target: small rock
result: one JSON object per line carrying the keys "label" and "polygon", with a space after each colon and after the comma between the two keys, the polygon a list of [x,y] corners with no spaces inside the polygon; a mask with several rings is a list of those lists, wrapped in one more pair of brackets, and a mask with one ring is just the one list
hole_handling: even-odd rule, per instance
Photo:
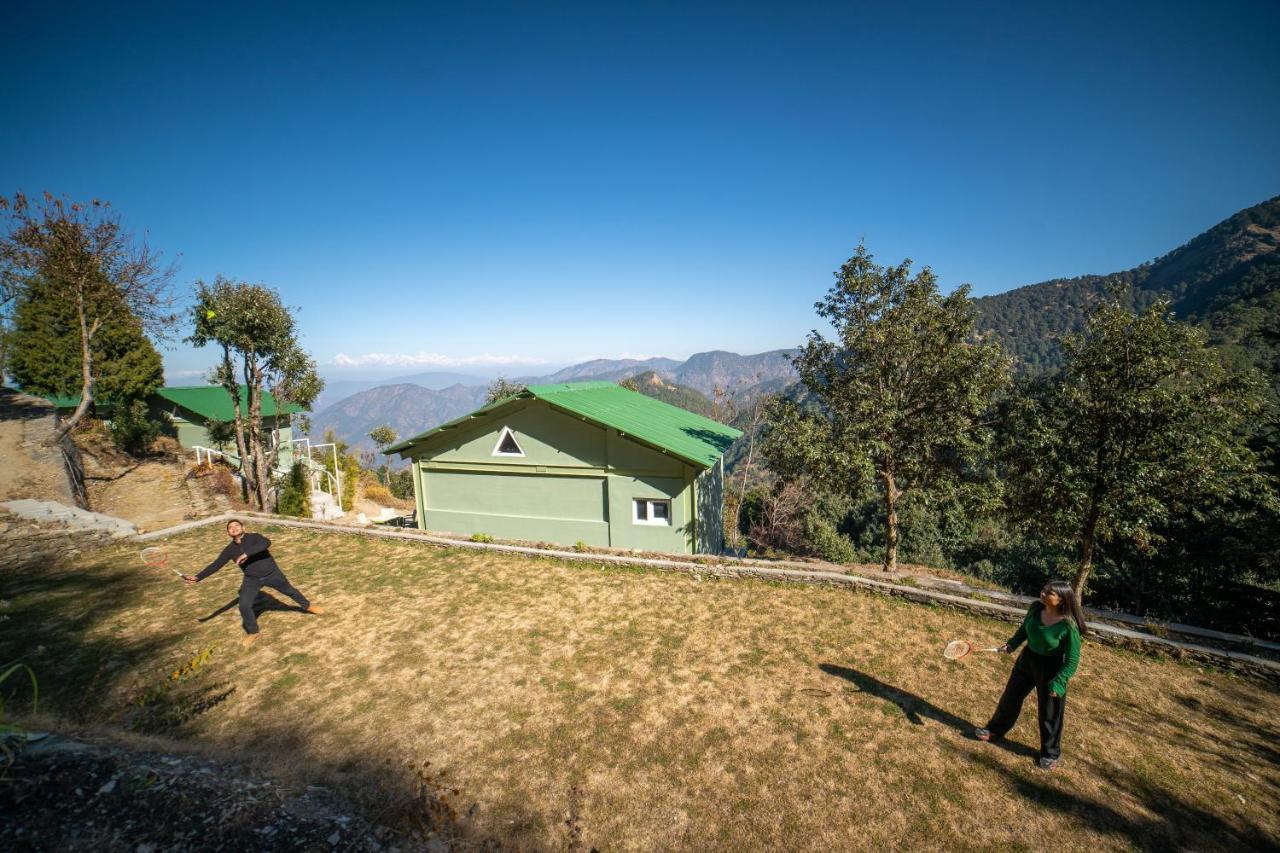
{"label": "small rock", "polygon": [[116,780],[114,778],[102,785],[95,796],[100,796],[111,793],[116,788]]}
{"label": "small rock", "polygon": [[341,839],[341,835],[339,831],[335,831],[327,838],[327,842],[332,846],[337,846]]}

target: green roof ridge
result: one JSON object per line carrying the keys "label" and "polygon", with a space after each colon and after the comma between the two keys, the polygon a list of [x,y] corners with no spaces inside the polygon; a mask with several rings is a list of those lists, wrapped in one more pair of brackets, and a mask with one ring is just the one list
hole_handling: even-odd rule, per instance
{"label": "green roof ridge", "polygon": [[533,398],[601,425],[616,429],[622,434],[704,468],[711,467],[742,432],[735,428],[607,381],[540,384],[528,386],[523,392],[490,403],[472,412],[386,448],[384,454],[399,452],[435,434],[469,420],[482,416],[519,398]]}

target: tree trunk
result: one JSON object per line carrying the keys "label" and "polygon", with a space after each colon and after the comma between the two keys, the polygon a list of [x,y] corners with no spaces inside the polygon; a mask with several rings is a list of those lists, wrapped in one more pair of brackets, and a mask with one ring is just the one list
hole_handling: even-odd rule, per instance
{"label": "tree trunk", "polygon": [[1080,552],[1081,556],[1076,575],[1072,582],[1072,587],[1078,601],[1082,602],[1084,589],[1093,565],[1096,531],[1099,515],[1099,507],[1100,501],[1097,496],[1091,495],[1089,509],[1081,535]]}
{"label": "tree trunk", "polygon": [[886,544],[883,568],[884,572],[895,572],[897,567],[898,527],[897,502],[901,494],[896,485],[896,481],[892,472],[884,472],[882,475],[885,485],[886,531]]}
{"label": "tree trunk", "polygon": [[236,445],[242,482],[242,499],[247,501],[251,493],[256,493],[252,469],[248,464],[248,443],[245,431],[245,419],[241,408],[239,390],[231,360],[229,348],[224,345],[224,376],[226,380],[224,386],[232,396]]}
{"label": "tree trunk", "polygon": [[52,443],[60,442],[82,419],[94,401],[94,381],[92,373],[92,359],[91,340],[98,327],[96,320],[91,329],[86,317],[83,293],[77,297],[77,307],[82,346],[82,391],[80,401],[74,413],[68,418],[61,421],[55,433]]}
{"label": "tree trunk", "polygon": [[254,467],[257,490],[257,502],[260,510],[267,511],[267,493],[270,481],[263,449],[261,413],[261,373],[255,359],[246,370],[247,388],[249,407],[250,441],[250,450]]}

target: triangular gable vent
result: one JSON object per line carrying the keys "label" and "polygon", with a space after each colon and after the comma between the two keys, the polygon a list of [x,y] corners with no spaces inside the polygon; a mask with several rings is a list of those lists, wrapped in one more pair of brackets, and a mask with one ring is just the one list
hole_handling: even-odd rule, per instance
{"label": "triangular gable vent", "polygon": [[492,455],[499,456],[518,456],[523,457],[525,455],[516,440],[514,434],[509,427],[504,427]]}

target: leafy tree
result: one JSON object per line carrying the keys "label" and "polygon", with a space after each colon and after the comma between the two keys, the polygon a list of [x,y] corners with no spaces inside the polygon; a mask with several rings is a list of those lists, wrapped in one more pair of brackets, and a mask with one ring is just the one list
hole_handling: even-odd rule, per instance
{"label": "leafy tree", "polygon": [[518,395],[526,390],[525,385],[508,381],[505,377],[497,377],[488,387],[486,392],[485,405],[492,403],[510,396]]}
{"label": "leafy tree", "polygon": [[37,203],[18,192],[12,199],[0,197],[0,210],[10,222],[8,232],[0,237],[0,306],[6,310],[38,280],[50,283],[49,295],[64,301],[74,320],[72,338],[80,347],[80,402],[73,415],[61,421],[54,439],[59,439],[79,423],[96,399],[98,371],[95,367],[95,348],[99,334],[115,319],[129,315],[151,334],[164,334],[177,318],[167,310],[170,304],[169,285],[174,268],[161,266],[159,256],[143,240],[135,241],[106,202],[74,203],[47,193]]}
{"label": "leafy tree", "polygon": [[292,465],[288,476],[281,490],[277,508],[280,514],[303,518],[311,517],[310,488],[305,464],[299,460]]}
{"label": "leafy tree", "polygon": [[[387,423],[374,428],[368,434],[369,438],[373,440],[379,452],[395,443],[397,439],[397,433]],[[383,463],[380,469],[382,480],[385,484],[390,485],[390,464],[384,456]]]}
{"label": "leafy tree", "polygon": [[388,488],[392,495],[397,498],[410,500],[414,498],[414,489],[411,469],[390,472]]}
{"label": "leafy tree", "polygon": [[1029,388],[1010,402],[1003,457],[1012,508],[1036,531],[1054,541],[1076,545],[1079,556],[1073,587],[1082,595],[1095,563],[1097,544],[1114,542],[1148,553],[1165,538],[1162,530],[1178,517],[1205,520],[1219,504],[1247,495],[1273,505],[1274,497],[1245,429],[1262,411],[1262,382],[1256,372],[1228,373],[1197,328],[1175,321],[1164,301],[1136,314],[1125,307],[1118,291],[1097,306],[1083,332],[1065,339],[1066,364],[1061,374]]}
{"label": "leafy tree", "polygon": [[[276,292],[263,285],[232,281],[219,276],[212,284],[197,281],[197,297],[193,312],[194,330],[188,341],[199,347],[212,344],[221,348],[221,359],[211,377],[228,391],[233,401],[236,444],[246,485],[260,507],[266,509],[270,471],[274,468],[279,448],[278,443],[269,449],[263,432],[261,411],[263,391],[269,391],[281,407],[291,403],[308,408],[324,386],[313,360],[298,344],[293,316]],[[247,412],[242,409],[239,385],[246,387]]]}
{"label": "leafy tree", "polygon": [[160,435],[161,424],[151,417],[146,404],[141,400],[136,399],[119,404],[110,422],[112,437],[117,446],[136,457],[146,455],[152,442]]}
{"label": "leafy tree", "polygon": [[[74,397],[83,390],[83,366],[77,306],[65,297],[65,289],[57,282],[39,277],[29,281],[16,304],[6,349],[7,371],[17,384],[29,393]],[[105,317],[91,344],[91,372],[97,398],[121,405],[144,398],[163,384],[163,367],[160,355],[144,333],[141,323],[125,305],[112,312],[100,306],[91,306],[91,313]],[[114,295],[104,288],[95,298],[114,299]]]}
{"label": "leafy tree", "polygon": [[956,475],[975,462],[989,443],[990,429],[984,418],[994,394],[1008,382],[1009,361],[998,343],[976,340],[974,314],[966,285],[943,298],[928,266],[912,278],[909,260],[896,267],[878,267],[862,244],[835,275],[836,283],[815,307],[818,315],[834,327],[835,341],[813,331],[793,361],[812,403],[805,409],[791,400],[778,399],[769,406],[763,451],[772,469],[785,479],[807,478],[828,491],[855,497],[870,483],[883,503],[885,523],[884,570],[896,570],[899,535],[899,502],[909,493],[955,483]]}
{"label": "leafy tree", "polygon": [[225,451],[225,447],[236,440],[236,425],[234,421],[222,421],[210,418],[203,425],[212,445],[220,451]]}

